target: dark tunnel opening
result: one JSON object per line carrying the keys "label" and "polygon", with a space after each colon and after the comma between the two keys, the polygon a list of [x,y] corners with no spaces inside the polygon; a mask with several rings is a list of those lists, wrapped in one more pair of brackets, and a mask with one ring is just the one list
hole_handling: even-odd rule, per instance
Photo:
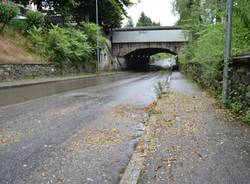
{"label": "dark tunnel opening", "polygon": [[147,48],[145,49],[138,49],[132,52],[131,52],[125,56],[126,63],[127,67],[127,70],[134,71],[147,71],[151,70],[150,63],[150,57],[156,54],[161,53],[166,53],[171,54],[175,56],[177,56],[177,53],[170,51],[172,50],[157,48]]}

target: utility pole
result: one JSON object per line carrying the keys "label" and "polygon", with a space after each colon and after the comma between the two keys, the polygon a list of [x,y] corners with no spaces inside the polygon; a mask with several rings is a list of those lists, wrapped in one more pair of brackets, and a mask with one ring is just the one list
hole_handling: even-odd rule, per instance
{"label": "utility pole", "polygon": [[227,0],[227,11],[226,28],[226,41],[224,57],[224,61],[223,78],[223,84],[222,99],[222,103],[223,107],[225,107],[227,106],[228,94],[228,78],[229,78],[228,74],[228,70],[229,62],[231,58],[231,46],[232,28],[232,24],[233,6],[233,0]]}
{"label": "utility pole", "polygon": [[96,18],[97,32],[96,47],[97,60],[96,65],[96,73],[100,72],[99,71],[100,56],[99,45],[99,19],[98,4],[98,0],[96,0]]}

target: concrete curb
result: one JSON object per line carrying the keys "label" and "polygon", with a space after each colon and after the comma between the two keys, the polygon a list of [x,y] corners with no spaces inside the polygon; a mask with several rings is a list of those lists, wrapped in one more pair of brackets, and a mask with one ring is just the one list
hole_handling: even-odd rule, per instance
{"label": "concrete curb", "polygon": [[139,154],[135,152],[132,157],[123,175],[121,180],[120,180],[119,184],[137,184],[141,171],[142,170],[145,159],[144,157],[139,156]]}
{"label": "concrete curb", "polygon": [[[142,170],[143,168],[144,163],[146,158],[141,156],[136,152],[134,152],[132,157],[120,181],[119,184],[137,184]],[[171,79],[171,75],[169,75],[167,81],[170,85]],[[138,146],[140,144],[139,142]]]}

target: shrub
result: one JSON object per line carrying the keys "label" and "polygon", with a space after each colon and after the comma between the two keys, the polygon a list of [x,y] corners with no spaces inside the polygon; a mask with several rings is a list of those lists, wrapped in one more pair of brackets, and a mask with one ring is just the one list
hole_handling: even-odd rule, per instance
{"label": "shrub", "polygon": [[250,108],[246,113],[245,118],[245,122],[249,124],[250,124]]}
{"label": "shrub", "polygon": [[29,36],[28,36],[30,40],[33,44],[36,50],[38,50],[39,53],[43,55],[45,54],[45,48],[46,44],[45,43],[45,39],[43,35],[42,28],[38,28],[34,27],[32,29],[28,31]]}
{"label": "shrub", "polygon": [[85,61],[89,60],[93,51],[93,49],[87,41],[88,37],[82,32],[76,29],[70,28],[71,29],[66,29],[66,31],[65,33],[68,39],[69,49],[70,51],[67,56],[70,61],[77,65]]}
{"label": "shrub", "polygon": [[6,4],[0,3],[0,23],[2,23],[2,27],[0,29],[0,33],[2,33],[5,27],[11,20],[12,19],[17,15],[18,11],[18,7],[15,5],[11,3],[10,4]]}
{"label": "shrub", "polygon": [[30,39],[33,43],[36,48],[50,61],[58,63],[59,65],[63,65],[64,62],[69,62],[73,63],[78,68],[81,64],[90,59],[93,49],[87,41],[87,36],[82,32],[76,29],[72,28],[62,28],[54,26],[46,34],[42,32],[42,28],[38,28],[34,27],[29,31],[28,31]]}
{"label": "shrub", "polygon": [[18,20],[15,19],[11,20],[9,24],[13,29],[18,31],[24,34],[26,32],[27,28],[26,20]]}
{"label": "shrub", "polygon": [[44,16],[42,13],[34,11],[28,11],[26,14],[26,18],[27,28],[28,30],[34,27],[40,28],[38,27],[43,27],[45,21]]}
{"label": "shrub", "polygon": [[241,113],[242,108],[243,110],[243,105],[240,101],[236,101],[231,103],[230,102],[230,107],[234,113],[236,113],[238,116],[240,112]]}
{"label": "shrub", "polygon": [[[96,24],[92,23],[81,22],[81,27],[87,36],[89,38],[87,39],[89,43],[90,43],[92,47],[96,47],[96,43],[97,39],[98,38],[100,46],[100,48],[103,48],[107,42],[107,39],[103,36],[101,27],[98,27]],[[99,32],[99,37],[98,35]]]}

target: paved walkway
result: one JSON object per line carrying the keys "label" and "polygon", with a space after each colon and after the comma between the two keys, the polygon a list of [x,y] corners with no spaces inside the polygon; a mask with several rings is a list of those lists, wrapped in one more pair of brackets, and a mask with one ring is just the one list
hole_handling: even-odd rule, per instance
{"label": "paved walkway", "polygon": [[169,94],[165,94],[154,108],[162,113],[155,114],[151,116],[150,120],[146,125],[146,131],[142,141],[137,150],[146,161],[140,176],[138,183],[167,184],[165,183],[178,184],[183,184],[187,183],[198,184],[250,184],[250,127],[240,122],[236,122],[230,114],[219,108],[215,100],[202,91],[196,86],[187,80],[179,73],[173,73]]}

